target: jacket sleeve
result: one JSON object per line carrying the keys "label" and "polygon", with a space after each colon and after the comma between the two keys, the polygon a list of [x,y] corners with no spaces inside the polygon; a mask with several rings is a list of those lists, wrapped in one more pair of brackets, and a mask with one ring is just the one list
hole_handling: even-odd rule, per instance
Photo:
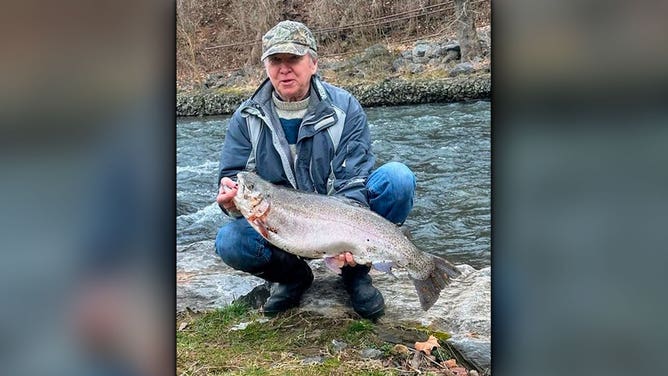
{"label": "jacket sleeve", "polygon": [[375,163],[375,157],[372,152],[369,128],[366,115],[358,101],[351,95],[340,141],[332,165],[335,178],[333,185],[336,195],[344,196],[358,202],[367,207],[369,206],[366,181]]}
{"label": "jacket sleeve", "polygon": [[[237,173],[245,169],[252,150],[252,145],[249,136],[245,120],[237,110],[229,121],[220,159],[217,185],[219,188],[220,181],[224,176],[236,181],[236,177]],[[223,209],[224,213],[230,216],[239,217],[240,213],[230,213]]]}

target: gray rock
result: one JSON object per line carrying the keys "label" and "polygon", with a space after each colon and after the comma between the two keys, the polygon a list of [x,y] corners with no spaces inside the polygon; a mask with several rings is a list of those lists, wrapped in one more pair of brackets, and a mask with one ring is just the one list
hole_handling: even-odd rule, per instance
{"label": "gray rock", "polygon": [[177,276],[177,311],[183,311],[187,307],[197,311],[226,306],[236,299],[246,295],[257,286],[263,284],[264,280],[233,269],[224,264],[214,250],[213,241],[203,241],[184,246],[177,246],[177,266],[176,270]]}
{"label": "gray rock", "polygon": [[320,356],[312,356],[314,357],[309,357],[305,358],[302,360],[302,364],[306,365],[313,364],[322,364],[324,361],[324,357]]}
{"label": "gray rock", "polygon": [[425,70],[425,68],[423,64],[414,63],[410,63],[407,67],[409,72],[413,74],[419,73]]}
{"label": "gray rock", "polygon": [[393,70],[396,71],[401,71],[406,65],[406,59],[402,57],[395,59],[392,63]]}
{"label": "gray rock", "polygon": [[491,346],[489,338],[477,338],[468,336],[456,335],[448,340],[455,348],[465,355],[468,360],[483,369],[490,368],[491,362]]}
{"label": "gray rock", "polygon": [[413,60],[417,57],[425,57],[427,52],[430,48],[429,44],[425,43],[420,43],[422,44],[416,44],[412,51]]}
{"label": "gray rock", "polygon": [[177,216],[189,214],[197,212],[198,208],[194,205],[190,203],[182,201],[178,199],[177,198],[176,209]]}
{"label": "gray rock", "polygon": [[258,309],[263,306],[269,297],[270,293],[271,284],[270,282],[266,282],[261,285],[256,286],[247,294],[235,299],[236,302],[245,304],[250,307],[254,309]]}
{"label": "gray rock", "polygon": [[460,52],[456,50],[450,50],[448,51],[447,51],[444,58],[446,62],[451,61],[460,60],[461,58]]}
{"label": "gray rock", "polygon": [[[383,294],[386,302],[385,315],[379,319],[379,323],[395,324],[400,323],[426,325],[451,334],[450,343],[481,368],[488,368],[491,362],[491,316],[491,271],[489,267],[477,270],[468,265],[456,265],[462,274],[441,292],[440,298],[427,313],[421,309],[416,292],[405,270],[401,269],[394,270],[395,278],[387,274],[371,273],[375,285]],[[213,241],[203,241],[184,246],[177,246],[177,311],[183,311],[188,307],[194,310],[207,310],[225,306],[264,284],[263,280],[243,272],[236,271],[226,266],[214,252]],[[300,309],[331,317],[358,317],[351,307],[349,299],[340,277],[327,268],[322,260],[308,261],[314,272],[314,283],[304,295]],[[334,339],[331,344],[340,351],[348,345]]]}
{"label": "gray rock", "polygon": [[457,43],[450,43],[442,47],[443,48],[446,61],[444,62],[456,60],[460,60],[461,58],[461,54],[460,45]]}
{"label": "gray rock", "polygon": [[369,359],[376,359],[381,357],[383,353],[383,352],[377,349],[373,348],[367,348],[360,351],[360,355],[362,358]]}
{"label": "gray rock", "polygon": [[364,50],[363,55],[364,60],[368,60],[377,57],[383,56],[390,55],[390,53],[386,46],[383,44],[376,44],[369,47]]}
{"label": "gray rock", "polygon": [[471,63],[467,62],[456,64],[454,68],[450,70],[449,75],[452,77],[456,76],[460,74],[465,74],[469,73],[473,71],[473,66]]}
{"label": "gray rock", "polygon": [[447,52],[451,51],[455,51],[459,53],[461,50],[459,43],[455,42],[453,43],[449,43],[444,46],[445,51]]}
{"label": "gray rock", "polygon": [[420,64],[424,64],[429,62],[430,59],[431,58],[425,55],[424,55],[422,56],[414,56],[412,60],[413,63]]}
{"label": "gray rock", "polygon": [[436,58],[431,58],[427,64],[431,66],[436,66],[441,62],[440,59]]}
{"label": "gray rock", "polygon": [[426,53],[426,57],[431,58],[441,57],[441,54],[446,52],[445,49],[438,44],[429,44]]}
{"label": "gray rock", "polygon": [[345,349],[348,345],[346,342],[340,341],[336,339],[333,339],[331,342],[333,351],[336,353],[337,353]]}

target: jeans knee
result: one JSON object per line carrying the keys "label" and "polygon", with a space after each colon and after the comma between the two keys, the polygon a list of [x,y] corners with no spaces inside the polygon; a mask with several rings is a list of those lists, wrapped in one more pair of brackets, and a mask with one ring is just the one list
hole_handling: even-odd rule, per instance
{"label": "jeans knee", "polygon": [[372,173],[367,182],[367,188],[369,192],[369,201],[371,209],[392,222],[399,224],[403,223],[408,215],[412,208],[416,185],[416,178],[412,171],[405,165],[399,162],[390,162],[380,167]]}
{"label": "jeans knee", "polygon": [[416,187],[416,178],[413,172],[405,165],[401,163],[397,162],[390,162],[392,170],[392,174],[393,182],[395,186],[397,191],[402,193],[405,198],[412,198]]}
{"label": "jeans knee", "polygon": [[393,195],[396,199],[405,200],[413,198],[416,186],[416,179],[414,173],[404,164],[399,162],[393,161],[380,166],[372,175],[370,179],[371,190],[375,190],[377,194],[381,194],[383,190],[388,190],[392,191]]}
{"label": "jeans knee", "polygon": [[220,228],[215,241],[215,248],[216,252],[221,258],[223,262],[234,269],[252,273],[262,269],[268,262],[271,256],[271,252],[267,245],[266,241],[242,218],[234,221]]}
{"label": "jeans knee", "polygon": [[215,242],[215,250],[216,252],[226,264],[236,269],[234,264],[237,264],[235,255],[234,254],[234,243],[236,243],[233,239],[235,235],[233,230],[232,232],[229,224],[220,228],[217,235]]}

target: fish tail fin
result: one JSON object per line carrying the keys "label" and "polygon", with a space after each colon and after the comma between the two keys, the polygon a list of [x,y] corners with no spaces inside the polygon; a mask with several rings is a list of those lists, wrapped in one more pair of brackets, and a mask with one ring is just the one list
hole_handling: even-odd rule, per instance
{"label": "fish tail fin", "polygon": [[426,279],[421,280],[419,279],[411,278],[413,282],[417,292],[422,309],[426,311],[432,307],[438,299],[441,291],[449,284],[451,278],[455,278],[461,274],[453,264],[442,258],[437,256],[433,256],[435,267]]}
{"label": "fish tail fin", "polygon": [[438,256],[433,255],[433,259],[436,267],[434,268],[440,273],[445,273],[446,277],[446,286],[449,282],[450,278],[455,278],[461,275],[461,272],[456,268],[457,267],[445,259]]}

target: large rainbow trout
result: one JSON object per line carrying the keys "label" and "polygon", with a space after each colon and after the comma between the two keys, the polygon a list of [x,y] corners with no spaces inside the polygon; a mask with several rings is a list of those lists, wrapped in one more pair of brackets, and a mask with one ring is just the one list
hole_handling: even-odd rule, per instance
{"label": "large rainbow trout", "polygon": [[404,234],[399,227],[366,208],[354,205],[341,198],[300,191],[274,185],[261,179],[257,174],[241,171],[238,176],[238,190],[234,200],[237,207],[254,229],[273,245],[290,253],[307,258],[324,258],[331,261],[333,256],[351,251],[356,262],[362,264],[370,264],[379,270],[390,272],[390,267],[395,265],[406,269],[415,286],[422,309],[426,311],[436,302],[442,289],[448,284],[450,279],[460,274],[454,266],[443,258],[420,251]]}

